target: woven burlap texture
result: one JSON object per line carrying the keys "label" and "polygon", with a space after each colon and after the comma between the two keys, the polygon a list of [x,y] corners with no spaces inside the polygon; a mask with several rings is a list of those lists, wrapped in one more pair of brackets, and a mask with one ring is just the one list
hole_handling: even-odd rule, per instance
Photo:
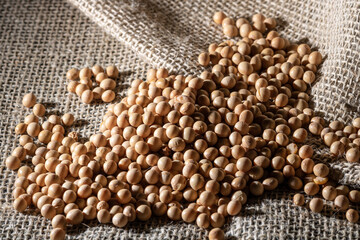
{"label": "woven burlap texture", "polygon": [[[0,127],[0,147],[1,151],[0,174],[0,239],[47,239],[51,229],[49,221],[39,216],[39,212],[32,209],[24,214],[16,213],[12,208],[12,192],[16,173],[5,168],[4,160],[19,143],[12,132],[22,116],[31,112],[21,107],[21,97],[30,90],[37,95],[40,102],[46,103],[51,111],[72,112],[79,120],[75,128],[84,138],[97,131],[101,117],[107,109],[105,104],[84,105],[72,94],[66,92],[65,72],[72,67],[92,66],[95,62],[104,65],[114,63],[120,68],[121,78],[117,91],[120,95],[132,79],[143,77],[150,66],[165,66],[177,73],[195,74],[202,70],[195,64],[198,53],[206,48],[209,43],[222,40],[221,29],[210,22],[214,10],[222,10],[232,17],[249,16],[260,11],[279,20],[281,33],[293,41],[304,41],[319,49],[326,57],[318,75],[319,79],[312,89],[313,102],[316,110],[324,115],[326,119],[341,119],[348,122],[356,115],[359,98],[359,85],[356,81],[359,67],[359,5],[354,1],[347,2],[337,1],[240,1],[236,2],[178,1],[153,2],[149,1],[70,1],[90,18],[63,1],[15,1],[5,0],[0,6],[0,102],[1,106]],[[351,224],[344,220],[344,214],[333,211],[329,205],[322,214],[314,214],[303,208],[294,207],[291,201],[292,192],[278,190],[258,199],[250,199],[239,217],[229,219],[225,228],[227,237],[249,239],[360,239],[360,227],[356,224]],[[134,223],[123,229],[94,222],[68,229],[68,239],[203,239],[207,233],[191,224],[175,223],[156,218],[144,223]],[[335,162],[330,164],[344,174],[343,182],[355,185],[358,181],[360,174],[358,165]],[[103,29],[113,37],[103,35]]]}

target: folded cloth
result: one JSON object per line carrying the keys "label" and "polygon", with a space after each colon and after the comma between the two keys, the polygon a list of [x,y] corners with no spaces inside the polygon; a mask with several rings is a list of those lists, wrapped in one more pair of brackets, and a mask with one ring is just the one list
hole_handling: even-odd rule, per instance
{"label": "folded cloth", "polygon": [[[317,48],[325,55],[325,60],[320,69],[318,80],[311,88],[315,109],[328,120],[339,119],[349,122],[357,114],[359,99],[359,84],[356,80],[359,73],[359,4],[355,1],[200,1],[121,1],[109,0],[91,1],[71,0],[88,18],[64,1],[20,1],[4,0],[0,6],[0,110],[0,149],[1,153],[0,172],[0,239],[48,239],[52,224],[31,208],[23,214],[17,213],[12,208],[12,195],[16,174],[5,167],[4,160],[18,144],[14,129],[21,116],[31,112],[21,107],[21,98],[25,93],[32,92],[52,111],[57,110],[63,113],[72,112],[79,120],[75,128],[84,138],[98,130],[101,118],[107,109],[105,104],[83,105],[78,97],[66,91],[65,72],[72,67],[115,64],[119,67],[121,78],[117,92],[120,96],[133,78],[145,78],[146,70],[151,67],[165,66],[175,73],[196,74],[202,71],[196,62],[197,55],[213,42],[219,42],[224,38],[220,27],[213,24],[211,18],[214,11],[222,10],[232,17],[248,17],[258,12],[278,19],[281,34],[295,42],[304,41]],[[283,188],[266,194],[260,198],[250,198],[240,215],[229,219],[224,229],[229,239],[360,239],[360,226],[344,221],[344,213],[331,210],[331,205],[327,205],[321,214],[314,214],[304,207],[296,207],[291,202],[292,193]],[[134,222],[122,230],[109,224],[99,224],[94,221],[67,229],[68,239],[180,239],[204,239],[208,233],[192,224],[188,224],[153,218],[145,223]],[[356,185],[360,176],[359,164],[340,163],[334,160],[330,164],[341,174],[343,183]],[[310,141],[318,147],[318,160],[328,161],[326,148],[317,140]],[[101,28],[113,36],[104,35]]]}

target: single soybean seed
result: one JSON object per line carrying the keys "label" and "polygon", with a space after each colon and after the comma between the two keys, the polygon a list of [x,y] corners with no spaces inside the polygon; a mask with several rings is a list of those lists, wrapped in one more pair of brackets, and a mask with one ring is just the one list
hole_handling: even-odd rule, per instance
{"label": "single soybean seed", "polygon": [[298,193],[294,195],[293,199],[293,203],[298,206],[303,206],[305,203],[305,199],[303,194]]}
{"label": "single soybean seed", "polygon": [[223,12],[219,11],[220,12],[216,12],[213,16],[213,21],[217,24],[222,24],[222,22],[226,17],[226,16]]}
{"label": "single soybean seed", "polygon": [[64,229],[60,228],[55,228],[51,231],[50,235],[50,239],[53,240],[61,240],[65,239],[65,233]]}
{"label": "single soybean seed", "polygon": [[29,93],[25,95],[24,96],[22,100],[23,107],[24,106],[28,108],[33,107],[36,103],[37,98],[36,97],[33,93]]}
{"label": "single soybean seed", "polygon": [[354,223],[358,222],[359,218],[359,214],[357,210],[353,209],[348,209],[346,212],[346,218],[349,222]]}
{"label": "single soybean seed", "polygon": [[312,212],[317,213],[321,212],[323,209],[324,203],[322,199],[318,198],[313,198],[309,203],[309,207]]}
{"label": "single soybean seed", "polygon": [[79,70],[75,68],[73,68],[69,70],[68,71],[66,74],[66,78],[72,81],[77,80],[79,77]]}
{"label": "single soybean seed", "polygon": [[212,229],[209,233],[209,240],[221,240],[225,239],[224,233],[222,229],[218,228],[216,228]]}
{"label": "single soybean seed", "polygon": [[119,74],[119,72],[116,66],[108,66],[106,69],[106,73],[109,77],[114,79],[118,78]]}
{"label": "single soybean seed", "polygon": [[38,116],[39,117],[45,116],[44,115],[46,110],[44,106],[44,105],[37,103],[39,104],[35,104],[33,107],[33,111],[34,115]]}
{"label": "single soybean seed", "polygon": [[110,90],[106,90],[102,93],[101,98],[104,102],[111,102],[115,99],[115,95],[114,91]]}

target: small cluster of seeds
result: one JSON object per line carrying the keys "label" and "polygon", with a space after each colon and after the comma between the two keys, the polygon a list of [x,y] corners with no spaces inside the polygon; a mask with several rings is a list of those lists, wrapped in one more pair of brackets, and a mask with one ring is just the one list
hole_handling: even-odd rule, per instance
{"label": "small cluster of seeds", "polygon": [[[223,227],[226,216],[238,215],[250,196],[261,196],[266,191],[274,190],[281,184],[315,197],[309,202],[309,208],[314,212],[321,212],[325,201],[317,196],[320,191],[325,200],[333,201],[334,206],[340,210],[347,210],[346,217],[351,222],[356,222],[359,217],[358,212],[349,208],[350,204],[360,202],[360,192],[343,186],[336,186],[334,182],[328,179],[329,169],[324,163],[314,163],[312,146],[304,145],[309,132],[319,136],[324,130],[324,120],[314,115],[314,111],[308,107],[308,87],[314,82],[316,69],[322,60],[321,54],[305,44],[292,44],[273,30],[276,26],[276,20],[255,14],[251,25],[244,17],[235,21],[220,12],[214,14],[214,21],[223,26],[225,35],[235,37],[240,33],[242,39],[236,42],[228,41],[218,44],[210,44],[208,52],[199,54],[199,64],[212,67],[198,76],[169,75],[166,69],[149,69],[146,81],[138,79],[133,81],[126,97],[116,104],[110,104],[100,126],[100,133],[92,135],[86,143],[80,143],[72,133],[65,137],[60,117],[52,116],[40,126],[35,115],[44,115],[45,107],[35,105],[36,99],[32,94],[24,96],[24,106],[33,108],[35,114],[16,127],[16,134],[28,133],[20,138],[21,147],[16,148],[5,164],[11,169],[19,169],[14,192],[14,208],[22,212],[31,204],[40,209],[42,215],[52,221],[51,239],[64,239],[66,225],[96,219],[101,223],[111,223],[120,228],[135,220],[146,221],[152,216],[166,216],[170,219],[193,223],[202,228],[213,228],[209,233],[209,239],[224,239]],[[66,76],[71,80],[69,89],[76,92],[85,102],[90,103],[95,93],[89,89],[92,75],[102,84],[108,77],[118,77],[106,68],[106,74],[99,66],[92,69],[70,70]],[[332,124],[326,134],[333,132],[338,137],[340,128],[349,138],[360,127],[356,119],[352,130]],[[294,196],[294,204],[303,206],[306,198],[300,193]],[[27,156],[32,157],[33,168],[19,165]],[[32,139],[37,137],[44,146],[35,145]],[[63,119],[63,123],[66,127],[69,123]],[[355,146],[348,143],[349,150]],[[101,98],[106,91],[96,96]],[[75,81],[79,76],[81,84]]]}
{"label": "small cluster of seeds", "polygon": [[80,70],[73,68],[68,71],[66,75],[67,79],[71,81],[68,84],[67,88],[69,92],[76,93],[81,99],[83,103],[90,104],[94,100],[100,100],[100,99],[104,102],[112,102],[115,98],[115,94],[114,90],[116,86],[116,80],[119,76],[119,72],[116,66],[109,66],[104,70],[100,65],[96,65],[91,68],[84,68]]}
{"label": "small cluster of seeds", "polygon": [[253,15],[252,19],[253,23],[251,25],[246,18],[240,18],[235,21],[234,19],[228,17],[222,12],[216,12],[213,17],[214,22],[217,24],[222,25],[224,35],[232,38],[240,36],[243,37],[247,37],[255,39],[262,38],[262,33],[263,34],[267,31],[273,30],[277,24],[276,19],[272,18],[266,18],[261,14],[257,14]]}
{"label": "small cluster of seeds", "polygon": [[328,127],[324,128],[324,120],[322,119],[309,125],[309,130],[312,134],[316,135],[320,135],[325,145],[330,146],[330,153],[335,156],[341,156],[345,153],[345,157],[348,162],[354,163],[359,161],[360,154],[359,150],[360,146],[360,117],[353,120],[352,125],[345,126],[342,122],[338,121],[334,121],[330,123]]}
{"label": "small cluster of seeds", "polygon": [[[74,143],[77,139],[77,132],[69,132],[65,138],[65,128],[72,126],[75,119],[72,114],[68,113],[61,116],[55,115],[50,115],[45,120],[46,107],[40,103],[36,103],[36,98],[34,94],[31,93],[24,95],[22,103],[26,108],[32,108],[33,113],[26,116],[23,121],[16,126],[15,133],[20,136],[19,141],[20,146],[16,147],[11,154],[5,161],[6,166],[10,169],[17,170],[17,178],[15,182],[15,188],[13,192],[14,201],[13,205],[14,209],[20,212],[24,212],[31,204],[39,209],[44,217],[48,219],[53,219],[54,230],[51,236],[52,239],[64,239],[65,233],[63,229],[66,225],[66,219],[57,214],[64,213],[66,200],[73,195],[62,195],[66,193],[66,185],[59,185],[65,182],[63,179],[72,171],[67,162],[71,159],[70,152],[70,143]],[[22,165],[25,161],[27,164],[31,158],[32,167],[28,166],[29,164]],[[72,209],[69,205],[68,212]]]}

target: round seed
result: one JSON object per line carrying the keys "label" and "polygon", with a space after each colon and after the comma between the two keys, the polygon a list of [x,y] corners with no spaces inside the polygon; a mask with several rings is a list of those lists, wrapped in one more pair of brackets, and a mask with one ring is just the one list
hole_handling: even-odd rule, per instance
{"label": "round seed", "polygon": [[35,95],[33,93],[29,93],[25,95],[24,96],[22,100],[23,107],[24,106],[28,108],[32,107],[36,104],[36,100],[37,100]]}

